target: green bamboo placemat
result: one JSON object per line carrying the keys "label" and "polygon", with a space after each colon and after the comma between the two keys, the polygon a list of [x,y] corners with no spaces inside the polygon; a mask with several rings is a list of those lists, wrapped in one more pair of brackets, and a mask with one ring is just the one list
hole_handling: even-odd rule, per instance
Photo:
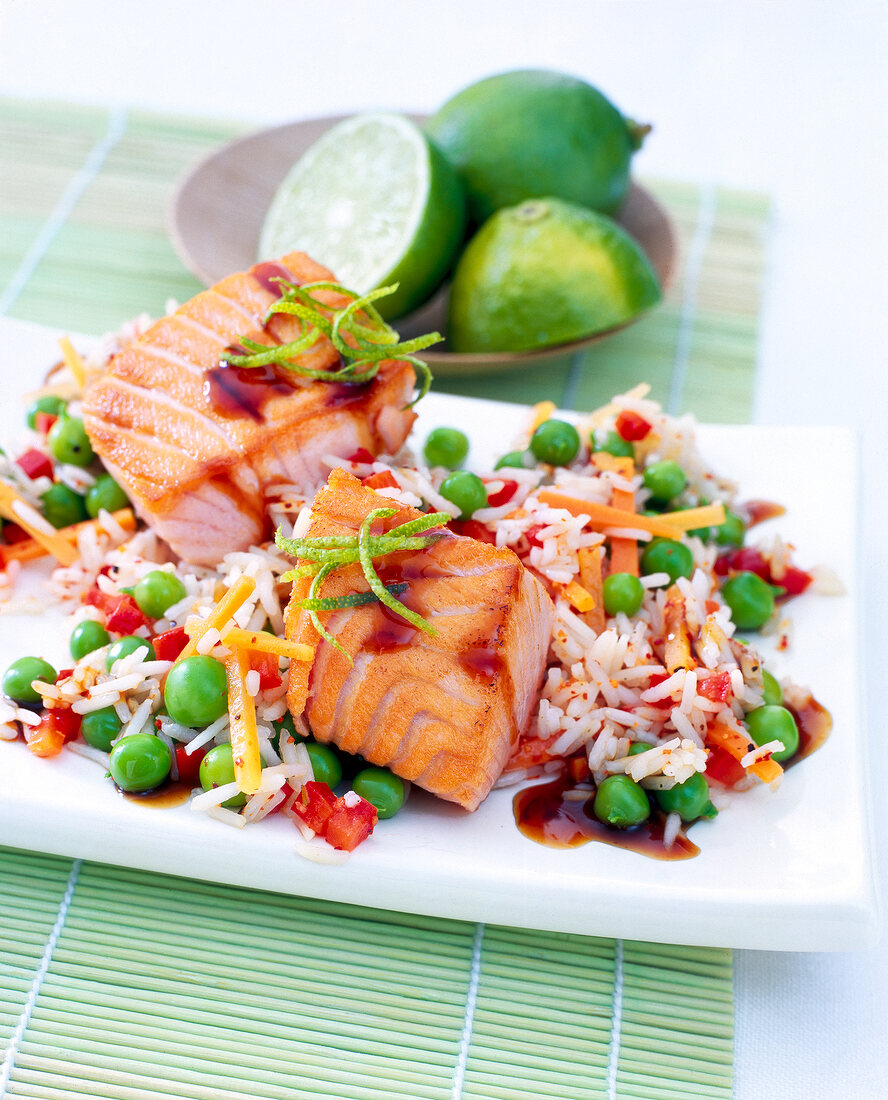
{"label": "green bamboo placemat", "polygon": [[[199,883],[0,848],[0,1093],[0,1097],[131,1100],[345,1097],[364,1098],[676,1100],[731,1097],[733,1054],[731,952],[476,926]],[[182,301],[199,288],[175,256],[166,231],[166,210],[176,179],[205,152],[238,132],[231,124],[66,105],[0,100],[0,314],[97,334],[142,311],[161,313],[169,296]],[[678,183],[655,184],[675,220],[681,244],[680,269],[663,305],[644,321],[572,361],[551,364],[545,372],[437,382],[438,390],[527,402],[550,397],[568,407],[589,408],[643,378],[672,412],[692,408],[701,419],[728,422],[749,419],[768,203],[760,196]]]}

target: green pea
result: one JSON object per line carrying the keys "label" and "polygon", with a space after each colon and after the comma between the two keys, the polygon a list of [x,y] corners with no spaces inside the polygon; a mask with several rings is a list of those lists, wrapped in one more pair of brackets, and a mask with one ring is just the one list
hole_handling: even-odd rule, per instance
{"label": "green pea", "polygon": [[64,417],[57,420],[50,430],[48,437],[49,446],[54,456],[59,462],[84,467],[89,465],[93,460],[95,455],[82,420],[74,417]]}
{"label": "green pea", "polygon": [[715,528],[715,540],[718,545],[729,547],[739,547],[743,545],[746,531],[746,526],[743,520],[735,513],[726,508],[726,518],[723,524]]}
{"label": "green pea", "polygon": [[98,476],[94,485],[88,490],[85,498],[86,508],[89,515],[94,518],[98,516],[100,510],[112,512],[125,508],[129,502],[127,495],[111,475],[106,473]]}
{"label": "green pea", "polygon": [[111,637],[107,630],[98,622],[94,620],[84,620],[75,627],[71,634],[69,641],[69,649],[74,660],[78,661],[88,654],[110,643]]}
{"label": "green pea", "polygon": [[113,741],[119,734],[122,724],[113,706],[83,715],[81,726],[81,732],[84,739],[91,746],[106,752],[111,751]]}
{"label": "green pea", "polygon": [[133,588],[133,596],[140,610],[150,618],[157,619],[162,617],[169,607],[180,601],[188,594],[182,581],[173,573],[161,570],[154,570],[145,575]]}
{"label": "green pea", "polygon": [[460,508],[460,519],[465,520],[470,518],[474,512],[487,506],[488,501],[487,492],[484,484],[478,476],[467,471],[457,471],[450,474],[444,481],[439,490],[442,496]]}
{"label": "green pea", "polygon": [[632,442],[623,438],[614,430],[610,430],[600,444],[596,443],[594,433],[591,438],[591,442],[593,451],[603,451],[617,457],[625,457],[634,458],[634,446]]}
{"label": "green pea", "polygon": [[766,705],[778,705],[782,704],[783,698],[782,690],[778,681],[769,671],[763,668],[762,671],[763,693],[763,700]]}
{"label": "green pea", "polygon": [[615,573],[608,576],[603,583],[603,602],[607,614],[612,616],[620,612],[630,616],[635,615],[641,607],[645,591],[639,579],[629,573]]}
{"label": "green pea", "polygon": [[36,399],[27,409],[26,418],[27,426],[32,429],[36,429],[36,419],[38,413],[45,413],[49,415],[58,417],[65,409],[65,401],[58,396],[46,395]]}
{"label": "green pea", "polygon": [[516,450],[503,455],[498,461],[495,466],[495,470],[499,470],[503,468],[516,468],[520,469],[531,468],[533,464],[532,455],[527,451],[520,451]]}
{"label": "green pea", "polygon": [[55,683],[58,674],[52,665],[40,658],[31,656],[25,656],[14,661],[6,670],[2,678],[2,690],[5,695],[18,703],[38,703],[41,699],[39,693],[32,688],[31,683],[36,680],[51,684]]}
{"label": "green pea", "polygon": [[426,439],[424,450],[424,457],[429,466],[440,466],[454,469],[462,465],[468,455],[469,447],[469,440],[463,432],[453,428],[442,427],[433,430]]}
{"label": "green pea", "polygon": [[782,705],[768,704],[750,711],[746,716],[746,722],[748,733],[757,746],[776,740],[783,742],[784,749],[772,754],[774,759],[780,762],[790,759],[798,751],[800,738],[796,722],[791,712]]}
{"label": "green pea", "polygon": [[406,789],[403,780],[386,768],[376,767],[369,767],[360,771],[353,780],[353,788],[356,793],[376,807],[380,819],[392,818],[403,806],[406,795]]}
{"label": "green pea", "polygon": [[220,718],[228,708],[226,671],[223,664],[207,654],[187,657],[175,663],[167,675],[164,691],[164,697],[168,713],[175,722],[191,728],[203,728]]}
{"label": "green pea", "polygon": [[645,469],[643,476],[643,482],[653,498],[660,501],[670,501],[681,493],[687,485],[687,478],[682,468],[675,461],[667,459],[653,464]]}
{"label": "green pea", "polygon": [[306,742],[306,748],[311,762],[314,779],[319,782],[327,784],[331,789],[336,787],[342,780],[342,766],[339,756],[330,746],[316,742]]}
{"label": "green pea", "polygon": [[[199,770],[199,777],[202,788],[207,791],[235,781],[235,771],[231,744],[221,744],[210,749],[202,759]],[[246,801],[246,796],[243,792],[229,798],[221,804],[227,808],[237,808],[244,805]]]}
{"label": "green pea", "polygon": [[551,418],[538,425],[531,438],[529,447],[534,456],[540,461],[556,466],[565,466],[574,460],[579,452],[581,443],[579,434],[574,425],[562,420]]}
{"label": "green pea", "polygon": [[87,520],[87,513],[84,497],[60,482],[56,482],[40,496],[44,516],[56,528],[62,528]]}
{"label": "green pea", "polygon": [[135,652],[138,648],[147,648],[148,652],[144,660],[155,660],[156,656],[152,643],[147,639],[134,636],[124,636],[110,646],[105,660],[106,670],[110,672],[116,661]]}
{"label": "green pea", "polygon": [[644,574],[664,572],[669,576],[669,584],[673,584],[681,577],[691,578],[694,568],[693,555],[686,545],[675,540],[655,537],[645,548],[641,557],[641,567]]}
{"label": "green pea", "polygon": [[703,773],[696,772],[689,779],[666,790],[656,790],[654,796],[661,810],[666,813],[679,813],[683,822],[694,821],[702,815],[709,801],[709,787]]}
{"label": "green pea", "polygon": [[728,579],[721,588],[722,597],[729,608],[735,625],[742,630],[759,630],[772,616],[775,606],[774,594],[771,586],[756,574],[748,570],[736,574]]}
{"label": "green pea", "polygon": [[166,743],[154,734],[140,733],[129,735],[118,740],[111,750],[109,769],[112,779],[123,792],[144,792],[160,786],[169,776],[172,764],[171,753]]}
{"label": "green pea", "polygon": [[593,805],[593,812],[599,821],[616,828],[626,828],[640,824],[650,817],[650,804],[646,792],[627,775],[612,775],[605,779],[598,787]]}
{"label": "green pea", "polygon": [[653,746],[643,742],[634,742],[629,746],[628,755],[633,756],[647,751],[653,747]]}

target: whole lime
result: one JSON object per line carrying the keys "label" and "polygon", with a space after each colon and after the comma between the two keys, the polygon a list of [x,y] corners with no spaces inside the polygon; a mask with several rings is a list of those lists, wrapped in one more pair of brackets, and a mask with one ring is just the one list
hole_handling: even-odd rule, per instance
{"label": "whole lime", "polygon": [[449,272],[463,240],[466,221],[465,196],[454,168],[414,122],[399,114],[376,112],[351,116],[330,129],[301,156],[281,184],[265,217],[259,244],[259,259],[271,259],[299,249],[331,269],[342,284],[361,295],[382,286],[398,284],[397,292],[374,302],[383,317],[393,319],[419,306],[432,294]]}
{"label": "whole lime", "polygon": [[557,345],[621,325],[659,300],[660,288],[656,274],[641,248],[610,218],[553,197],[530,200],[495,213],[471,239],[456,268],[450,295],[448,341],[454,352],[489,352],[522,351]]}
{"label": "whole lime", "polygon": [[628,189],[631,157],[650,128],[628,120],[604,94],[580,78],[548,70],[518,70],[495,75],[470,85],[445,103],[426,125],[426,131],[457,170],[465,183],[471,219],[479,225],[498,209],[531,197],[553,195],[585,205],[604,213],[614,213],[622,202]]}

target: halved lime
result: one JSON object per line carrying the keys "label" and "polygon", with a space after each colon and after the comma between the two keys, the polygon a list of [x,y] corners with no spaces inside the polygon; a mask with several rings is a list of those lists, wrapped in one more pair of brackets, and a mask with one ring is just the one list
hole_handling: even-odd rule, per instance
{"label": "halved lime", "polygon": [[398,282],[398,292],[375,303],[386,318],[398,317],[422,304],[443,281],[462,242],[466,219],[463,188],[446,159],[412,121],[398,114],[376,112],[352,116],[327,131],[294,165],[275,195],[263,225],[258,259],[273,259],[295,250],[303,251],[332,270],[340,283],[360,293]]}

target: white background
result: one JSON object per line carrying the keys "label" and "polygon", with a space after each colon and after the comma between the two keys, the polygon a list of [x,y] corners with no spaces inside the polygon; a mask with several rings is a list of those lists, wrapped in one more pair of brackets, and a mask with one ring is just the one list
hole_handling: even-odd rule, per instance
{"label": "white background", "polygon": [[[99,103],[121,103],[268,123],[371,107],[433,110],[460,86],[495,71],[529,65],[575,72],[603,88],[627,113],[656,125],[636,165],[641,174],[766,190],[775,199],[768,284],[760,348],[756,419],[763,423],[849,423],[860,430],[864,511],[859,531],[865,604],[862,627],[871,652],[863,676],[869,713],[879,714],[887,660],[884,582],[877,586],[876,563],[885,561],[888,388],[888,294],[888,110],[888,6],[878,0],[722,2],[607,0],[375,2],[144,0],[6,0],[0,3],[0,92]],[[737,952],[737,1098],[883,1097],[888,1014],[882,1004],[888,973],[884,945],[880,951],[828,957]],[[873,720],[873,750],[886,737],[882,723]]]}

